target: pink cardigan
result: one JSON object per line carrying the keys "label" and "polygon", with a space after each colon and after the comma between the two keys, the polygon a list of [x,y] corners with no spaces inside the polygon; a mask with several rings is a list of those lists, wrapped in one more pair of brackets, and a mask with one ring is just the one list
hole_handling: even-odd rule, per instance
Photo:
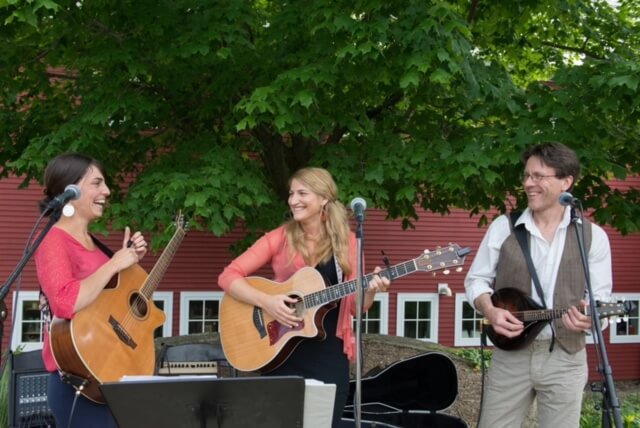
{"label": "pink cardigan", "polygon": [[[306,265],[301,255],[297,254],[291,259],[285,232],[284,225],[265,234],[248,249],[229,264],[219,276],[218,284],[226,292],[234,280],[247,277],[270,262],[275,276],[273,280],[277,282],[283,282],[290,278],[293,274]],[[351,362],[355,360],[355,340],[352,328],[353,317],[356,313],[356,295],[352,294],[343,298],[340,307],[336,335],[343,340],[343,350]],[[355,279],[357,272],[357,246],[355,235],[351,233],[349,239],[349,262],[352,267],[352,273],[343,279],[347,281]]]}

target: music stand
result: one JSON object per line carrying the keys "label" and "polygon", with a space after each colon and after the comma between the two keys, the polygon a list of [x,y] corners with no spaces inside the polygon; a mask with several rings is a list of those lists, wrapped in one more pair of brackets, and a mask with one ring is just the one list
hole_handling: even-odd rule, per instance
{"label": "music stand", "polygon": [[301,377],[288,376],[276,377],[208,378],[190,376],[182,377],[156,377],[140,380],[129,380],[113,383],[104,383],[100,388],[120,428],[137,428],[145,426],[160,428],[253,428],[257,426],[265,428],[303,427],[305,380]]}

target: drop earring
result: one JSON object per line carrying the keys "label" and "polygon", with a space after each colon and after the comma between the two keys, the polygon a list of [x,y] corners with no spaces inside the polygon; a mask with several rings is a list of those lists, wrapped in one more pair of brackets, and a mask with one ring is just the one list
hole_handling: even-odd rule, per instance
{"label": "drop earring", "polygon": [[75,211],[75,210],[74,206],[68,203],[66,204],[65,204],[62,210],[62,214],[66,217],[71,217],[74,215]]}

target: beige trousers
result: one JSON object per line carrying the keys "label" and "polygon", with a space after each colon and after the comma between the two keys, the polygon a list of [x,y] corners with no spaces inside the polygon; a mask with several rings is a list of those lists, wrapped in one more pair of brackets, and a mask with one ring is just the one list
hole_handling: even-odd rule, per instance
{"label": "beige trousers", "polygon": [[539,428],[578,428],[579,424],[583,392],[588,376],[586,353],[584,349],[574,354],[568,354],[556,343],[552,352],[549,352],[550,341],[535,341],[526,348],[516,351],[504,351],[496,348],[493,353],[491,365],[487,375],[479,428],[520,428],[535,397],[537,401],[537,420]]}

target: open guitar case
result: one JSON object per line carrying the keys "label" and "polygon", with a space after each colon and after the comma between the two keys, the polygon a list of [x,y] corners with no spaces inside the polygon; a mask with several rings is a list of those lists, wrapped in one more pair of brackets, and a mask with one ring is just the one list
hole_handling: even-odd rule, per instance
{"label": "open guitar case", "polygon": [[[458,393],[457,370],[452,360],[444,354],[436,352],[429,352],[396,362],[376,373],[363,378],[361,384],[361,420],[374,422],[379,422],[388,426],[407,428],[469,428],[461,418],[440,413],[454,403]],[[344,411],[343,420],[347,421],[354,419],[354,411],[355,381],[351,381],[349,397]]]}

